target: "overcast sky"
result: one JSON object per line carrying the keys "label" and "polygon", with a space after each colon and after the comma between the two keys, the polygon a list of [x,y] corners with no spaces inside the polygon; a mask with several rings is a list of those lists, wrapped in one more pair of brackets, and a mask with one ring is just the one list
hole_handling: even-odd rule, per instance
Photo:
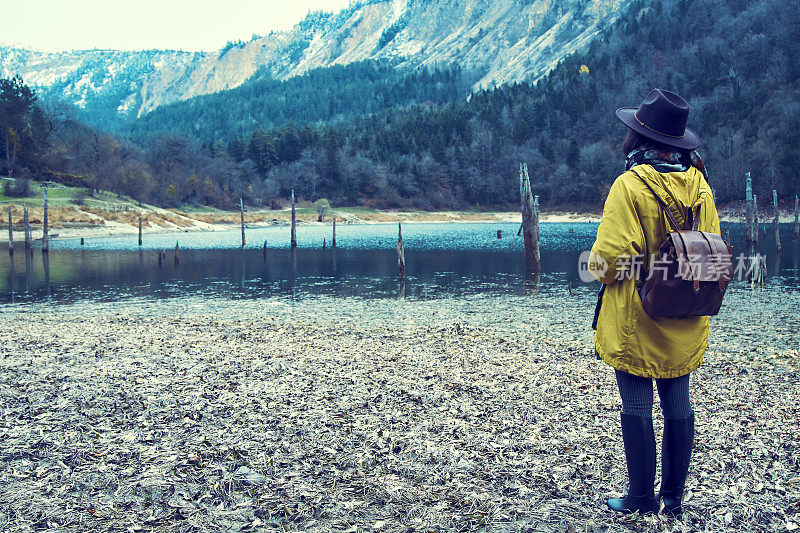
{"label": "overcast sky", "polygon": [[149,49],[218,50],[230,40],[249,40],[253,34],[265,34],[272,30],[287,29],[300,20],[311,10],[337,11],[349,4],[349,0],[139,0],[127,2],[115,0],[23,0],[4,2],[1,10],[0,43],[7,45],[20,45],[50,51],[54,50],[94,48],[133,49]]}

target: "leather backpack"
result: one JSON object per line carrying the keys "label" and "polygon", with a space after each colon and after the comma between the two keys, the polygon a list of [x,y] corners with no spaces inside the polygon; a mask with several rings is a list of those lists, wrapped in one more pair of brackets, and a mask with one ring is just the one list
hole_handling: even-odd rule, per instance
{"label": "leather backpack", "polygon": [[680,318],[700,316],[712,316],[718,314],[728,285],[733,276],[733,248],[717,234],[698,230],[701,206],[695,216],[691,207],[686,207],[685,227],[680,227],[670,209],[643,178],[639,176],[655,197],[673,229],[661,245],[638,292],[644,309],[651,318]]}

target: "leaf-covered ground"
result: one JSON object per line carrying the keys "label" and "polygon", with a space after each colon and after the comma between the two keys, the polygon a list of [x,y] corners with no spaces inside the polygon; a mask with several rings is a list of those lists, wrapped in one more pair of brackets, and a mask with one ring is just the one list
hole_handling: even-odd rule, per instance
{"label": "leaf-covered ground", "polygon": [[[691,381],[698,431],[683,520],[615,516],[603,502],[625,490],[626,474],[618,421],[620,404],[610,367],[587,355],[585,313],[590,294],[538,304],[561,309],[557,317],[535,323],[538,306],[524,311],[517,301],[481,311],[502,317],[518,309],[527,333],[514,336],[515,324],[474,320],[478,308],[492,302],[345,303],[299,302],[296,312],[255,313],[264,303],[183,301],[166,304],[156,312],[139,312],[126,305],[85,303],[71,307],[10,306],[0,313],[0,528],[4,531],[200,531],[204,530],[433,531],[791,531],[800,523],[799,372],[795,326],[773,327],[765,315],[766,341],[736,338],[717,343]],[[386,321],[358,319],[375,306],[397,306]],[[311,320],[302,307],[325,310],[327,320]]]}

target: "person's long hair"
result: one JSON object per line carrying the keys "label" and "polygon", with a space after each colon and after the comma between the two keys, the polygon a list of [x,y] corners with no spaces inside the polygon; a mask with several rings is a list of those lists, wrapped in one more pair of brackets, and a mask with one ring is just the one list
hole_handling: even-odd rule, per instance
{"label": "person's long hair", "polygon": [[622,143],[622,151],[624,156],[626,156],[632,151],[639,148],[661,150],[673,152],[676,151],[686,152],[685,151],[657,142],[642,135],[632,129],[628,128],[626,135]]}

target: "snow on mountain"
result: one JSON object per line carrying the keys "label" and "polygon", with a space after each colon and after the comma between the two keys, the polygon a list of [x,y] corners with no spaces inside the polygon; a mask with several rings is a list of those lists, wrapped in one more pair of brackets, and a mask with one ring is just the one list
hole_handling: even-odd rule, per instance
{"label": "snow on mountain", "polygon": [[286,79],[316,68],[365,60],[392,60],[400,66],[458,65],[480,76],[475,88],[484,88],[526,80],[536,80],[551,70],[560,60],[586,45],[619,16],[625,0],[363,0],[335,14],[313,12],[289,31],[275,33],[211,53],[151,50],[135,52],[100,50],[48,53],[24,49],[0,47],[0,76],[21,75],[27,83],[62,96],[80,106],[138,117],[164,104],[236,87],[262,68],[278,79]]}

